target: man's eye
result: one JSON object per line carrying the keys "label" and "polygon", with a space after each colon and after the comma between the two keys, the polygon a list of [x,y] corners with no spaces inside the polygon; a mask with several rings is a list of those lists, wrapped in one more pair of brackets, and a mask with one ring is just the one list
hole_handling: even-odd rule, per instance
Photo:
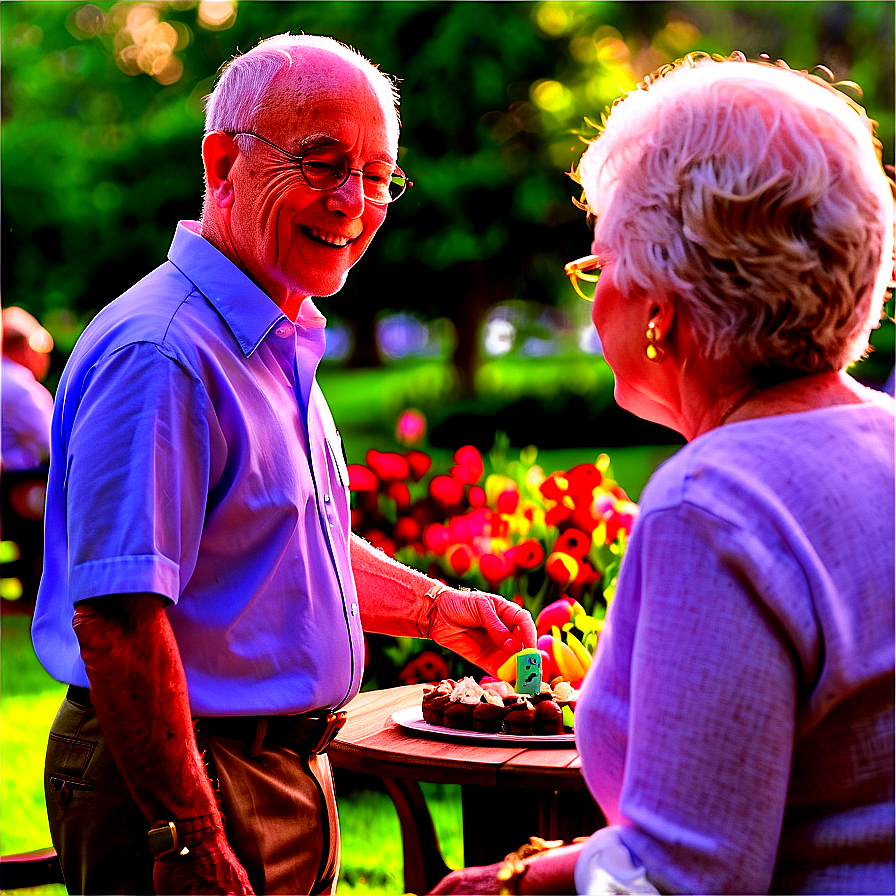
{"label": "man's eye", "polygon": [[318,159],[307,159],[303,161],[303,167],[307,170],[317,173],[322,174],[335,172],[340,170],[341,166],[336,163]]}
{"label": "man's eye", "polygon": [[387,185],[392,178],[392,171],[382,171],[376,170],[372,171],[368,168],[364,168],[364,179],[369,183]]}

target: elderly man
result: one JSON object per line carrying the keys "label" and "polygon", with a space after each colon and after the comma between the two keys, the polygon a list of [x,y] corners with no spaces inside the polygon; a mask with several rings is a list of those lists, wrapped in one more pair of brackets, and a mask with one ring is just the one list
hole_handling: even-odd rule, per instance
{"label": "elderly man", "polygon": [[399,126],[393,84],[364,58],[330,39],[282,35],[229,62],[209,101],[203,151],[207,190],[201,224],[180,224],[166,263],[101,312],[82,337],[61,380],[53,429],[44,575],[32,630],[37,654],[53,676],[71,685],[50,736],[45,784],[53,836],[71,892],[332,893],[338,872],[338,824],[329,763],[323,751],[340,722],[338,711],[359,689],[363,666],[363,630],[433,638],[489,670],[535,640],[531,618],[518,607],[488,594],[454,591],[392,561],[350,534],[346,469],[341,444],[314,375],[324,349],[324,321],[308,297],[337,293],[408,182],[396,163]]}

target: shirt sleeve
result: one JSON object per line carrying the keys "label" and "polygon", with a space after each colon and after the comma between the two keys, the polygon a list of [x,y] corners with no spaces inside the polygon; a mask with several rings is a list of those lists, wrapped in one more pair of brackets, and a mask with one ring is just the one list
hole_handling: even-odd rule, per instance
{"label": "shirt sleeve", "polygon": [[209,477],[209,404],[203,385],[193,373],[150,343],[135,343],[119,349],[98,362],[84,381],[66,451],[66,489],[70,566],[70,593],[73,602],[106,594],[155,592],[176,602],[195,566],[207,500]]}
{"label": "shirt sleeve", "polygon": [[631,854],[619,836],[619,828],[608,827],[600,830],[590,837],[583,847],[576,862],[574,876],[576,893],[591,896],[634,894],[657,894],[656,888],[647,880],[645,869],[635,863]]}
{"label": "shirt sleeve", "polygon": [[[687,504],[646,514],[639,522],[637,544],[626,573],[628,578],[613,607],[611,626],[618,622],[625,648],[608,651],[607,662],[622,664],[608,673],[626,681],[630,713],[615,831],[661,893],[731,893],[768,892],[774,870],[787,794],[795,732],[799,678],[789,638],[753,583],[774,581],[777,558],[762,548],[761,540],[706,511]],[[590,685],[601,687],[600,674]]]}

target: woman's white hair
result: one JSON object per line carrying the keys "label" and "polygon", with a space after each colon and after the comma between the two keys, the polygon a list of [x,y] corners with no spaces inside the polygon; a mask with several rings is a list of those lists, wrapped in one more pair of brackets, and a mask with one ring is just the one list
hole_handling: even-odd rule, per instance
{"label": "woman's white hair", "polygon": [[723,60],[695,54],[656,73],[614,105],[599,135],[586,150],[575,175],[583,186],[588,209],[595,217],[595,252],[614,265],[614,281],[623,292],[637,288],[673,295],[703,343],[705,357],[720,361],[734,354],[752,370],[795,371],[840,370],[867,352],[869,332],[879,324],[894,265],[894,206],[891,185],[880,164],[880,145],[863,109],[819,78],[778,65],[750,62],[738,56]]}
{"label": "woman's white hair", "polygon": [[252,130],[269,88],[280,71],[300,62],[302,51],[309,48],[326,50],[355,65],[367,74],[372,87],[385,107],[395,110],[395,130],[393,136],[397,145],[399,122],[399,96],[394,80],[382,72],[371,62],[352,48],[331,38],[312,35],[295,35],[284,33],[264,40],[247,52],[231,59],[222,68],[213,91],[206,99],[205,133],[217,130],[233,133]]}

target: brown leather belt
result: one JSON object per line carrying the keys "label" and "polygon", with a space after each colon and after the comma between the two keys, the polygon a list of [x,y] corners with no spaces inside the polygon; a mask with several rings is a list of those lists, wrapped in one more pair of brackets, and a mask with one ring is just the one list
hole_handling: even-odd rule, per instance
{"label": "brown leather belt", "polygon": [[[335,711],[322,714],[283,715],[234,717],[198,717],[194,722],[199,731],[206,736],[227,738],[244,744],[250,756],[257,756],[262,746],[274,746],[285,747],[303,755],[323,753],[345,723],[348,714],[344,711]],[[83,706],[93,706],[89,690],[70,684],[67,693],[67,699]]]}
{"label": "brown leather belt", "polygon": [[199,731],[206,736],[219,737],[238,741],[246,746],[250,756],[257,755],[262,746],[274,746],[285,747],[303,755],[324,753],[345,723],[348,714],[344,711],[336,711],[320,715],[287,715],[236,717],[200,717],[194,720]]}

